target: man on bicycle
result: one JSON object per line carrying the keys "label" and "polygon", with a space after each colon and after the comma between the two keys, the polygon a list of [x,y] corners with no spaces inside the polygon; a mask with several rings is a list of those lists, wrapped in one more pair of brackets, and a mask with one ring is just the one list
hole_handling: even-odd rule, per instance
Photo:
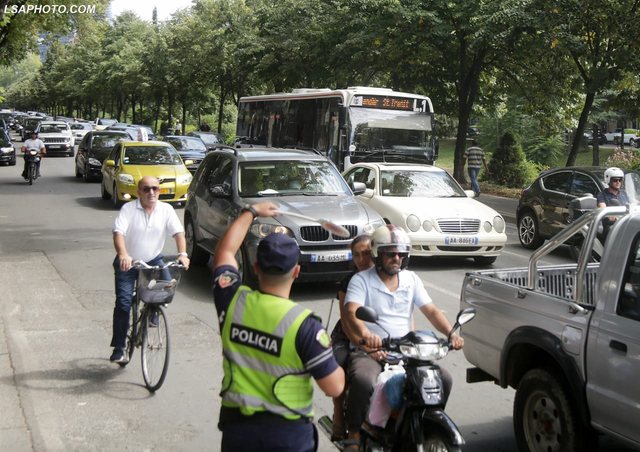
{"label": "man on bicycle", "polygon": [[[31,134],[31,138],[26,140],[22,146],[21,150],[24,154],[24,168],[21,176],[27,180],[27,154],[26,154],[29,149],[35,149],[39,151],[42,158],[46,153],[46,148],[42,140],[38,139],[38,133],[34,130]],[[36,164],[36,177],[40,177],[40,166],[41,162],[39,160]]]}
{"label": "man on bicycle", "polygon": [[219,427],[223,433],[221,450],[225,452],[258,451],[271,451],[312,452],[317,448],[317,433],[312,422],[313,377],[321,389],[330,397],[340,396],[344,386],[344,373],[335,360],[328,335],[321,323],[310,311],[288,299],[291,287],[300,272],[298,262],[300,251],[296,242],[286,234],[272,233],[260,241],[257,251],[257,262],[252,266],[259,279],[259,291],[242,285],[236,256],[251,225],[257,217],[272,217],[278,214],[276,205],[268,201],[245,207],[227,230],[215,249],[213,264],[213,294],[219,320],[223,351],[222,406],[220,412]]}
{"label": "man on bicycle", "polygon": [[153,266],[162,264],[162,252],[167,234],[175,239],[180,262],[187,270],[189,265],[183,227],[173,207],[158,200],[159,182],[155,177],[145,176],[139,180],[137,192],[138,199],[123,206],[116,219],[113,231],[114,245],[117,255],[113,263],[115,274],[115,287],[116,299],[113,314],[113,332],[111,344],[114,349],[110,358],[111,362],[122,363],[128,360],[125,350],[126,338],[133,295],[138,273],[132,266],[133,261],[139,260]]}
{"label": "man on bicycle", "polygon": [[[349,355],[349,389],[347,398],[346,419],[348,434],[345,450],[358,450],[360,426],[364,420],[369,404],[369,399],[378,376],[383,369],[383,364],[386,353],[378,350],[382,345],[382,338],[387,335],[378,325],[364,322],[356,318],[355,313],[358,307],[364,305],[374,309],[378,314],[379,322],[389,333],[392,337],[401,337],[408,333],[412,324],[412,315],[414,307],[418,308],[438,331],[448,336],[452,327],[445,315],[435,306],[420,279],[414,272],[406,270],[410,253],[411,243],[405,231],[393,225],[384,225],[375,230],[371,239],[371,249],[375,266],[354,275],[349,284],[345,298],[346,305],[345,316],[341,321],[347,323],[346,331],[353,345],[361,346]],[[443,369],[445,399],[448,395],[451,387],[451,375]],[[454,333],[451,338],[454,349],[463,348],[463,339]]]}

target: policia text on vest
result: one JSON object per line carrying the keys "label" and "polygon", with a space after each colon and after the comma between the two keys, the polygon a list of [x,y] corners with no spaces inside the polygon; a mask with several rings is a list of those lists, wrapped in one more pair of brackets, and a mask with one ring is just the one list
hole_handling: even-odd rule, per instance
{"label": "policia text on vest", "polygon": [[232,322],[231,329],[231,341],[243,345],[251,347],[274,356],[279,357],[281,352],[282,344],[282,338],[275,336],[241,325]]}

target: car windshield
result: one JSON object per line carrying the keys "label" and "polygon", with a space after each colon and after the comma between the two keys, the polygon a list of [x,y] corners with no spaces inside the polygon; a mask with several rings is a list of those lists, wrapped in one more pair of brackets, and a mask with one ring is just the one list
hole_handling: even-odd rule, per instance
{"label": "car windshield", "polygon": [[466,197],[465,192],[453,178],[445,172],[400,170],[390,171],[381,171],[382,196],[407,197]]}
{"label": "car windshield", "polygon": [[202,139],[202,141],[206,144],[221,144],[221,142],[215,134],[202,134],[197,136]]}
{"label": "car windshield", "polygon": [[62,125],[48,124],[41,124],[39,131],[39,133],[60,133],[67,130],[66,126]]}
{"label": "car windshield", "polygon": [[349,194],[348,185],[330,162],[300,160],[298,161],[274,161],[246,162],[240,164],[238,185],[241,197],[303,195],[342,195]]}
{"label": "car windshield", "polygon": [[176,165],[182,163],[180,156],[174,149],[168,146],[132,146],[126,147],[123,157],[123,163],[131,165]]}
{"label": "car windshield", "polygon": [[206,152],[207,148],[201,140],[197,138],[181,137],[170,137],[165,140],[175,147],[179,151],[199,151]]}
{"label": "car windshield", "polygon": [[72,130],[90,130],[91,128],[92,127],[88,124],[84,123],[73,123],[69,125]]}
{"label": "car windshield", "polygon": [[92,144],[92,149],[97,150],[111,149],[121,140],[125,138],[118,135],[98,135],[93,137]]}

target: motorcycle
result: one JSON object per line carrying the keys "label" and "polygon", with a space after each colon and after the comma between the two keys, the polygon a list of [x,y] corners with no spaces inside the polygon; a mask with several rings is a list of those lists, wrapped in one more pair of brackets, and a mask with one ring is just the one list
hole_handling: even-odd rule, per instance
{"label": "motorcycle", "polygon": [[37,171],[37,166],[41,158],[37,149],[31,148],[26,151],[25,156],[27,166],[26,171],[26,178],[28,181],[29,185],[32,185],[34,180],[38,178]]}
{"label": "motorcycle", "polygon": [[[360,451],[386,451],[455,452],[460,451],[465,442],[458,428],[444,411],[445,399],[442,370],[435,362],[445,357],[452,348],[451,339],[452,334],[475,317],[476,311],[472,307],[459,311],[455,323],[446,339],[438,337],[431,331],[413,331],[401,338],[384,338],[381,350],[388,352],[387,364],[394,367],[393,376],[379,386],[383,390],[378,392],[378,385],[371,398],[366,419],[360,429]],[[380,404],[375,398],[380,396],[379,392],[389,393],[394,400],[393,407],[386,416],[380,416]],[[378,317],[375,310],[361,305],[356,312],[356,317],[366,322],[377,323]],[[331,439],[332,427],[332,420],[327,416],[323,416],[318,422],[323,432]],[[342,441],[334,441],[334,445],[341,451],[346,447]],[[378,426],[371,423],[374,418],[378,419]],[[380,427],[380,421],[387,419]]]}

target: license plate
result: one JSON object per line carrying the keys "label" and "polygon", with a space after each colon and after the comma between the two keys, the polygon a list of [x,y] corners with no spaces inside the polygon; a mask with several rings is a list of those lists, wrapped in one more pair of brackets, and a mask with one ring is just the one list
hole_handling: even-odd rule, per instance
{"label": "license plate", "polygon": [[445,245],[478,245],[478,237],[473,236],[467,237],[459,237],[455,236],[451,237],[447,236],[445,239]]}
{"label": "license plate", "polygon": [[54,149],[60,149],[61,147],[61,145],[49,145],[49,148]]}
{"label": "license plate", "polygon": [[310,262],[338,262],[347,261],[351,260],[351,252],[345,252],[343,253],[321,254],[310,254]]}
{"label": "license plate", "polygon": [[173,194],[174,192],[173,188],[161,188],[160,190],[160,194]]}

